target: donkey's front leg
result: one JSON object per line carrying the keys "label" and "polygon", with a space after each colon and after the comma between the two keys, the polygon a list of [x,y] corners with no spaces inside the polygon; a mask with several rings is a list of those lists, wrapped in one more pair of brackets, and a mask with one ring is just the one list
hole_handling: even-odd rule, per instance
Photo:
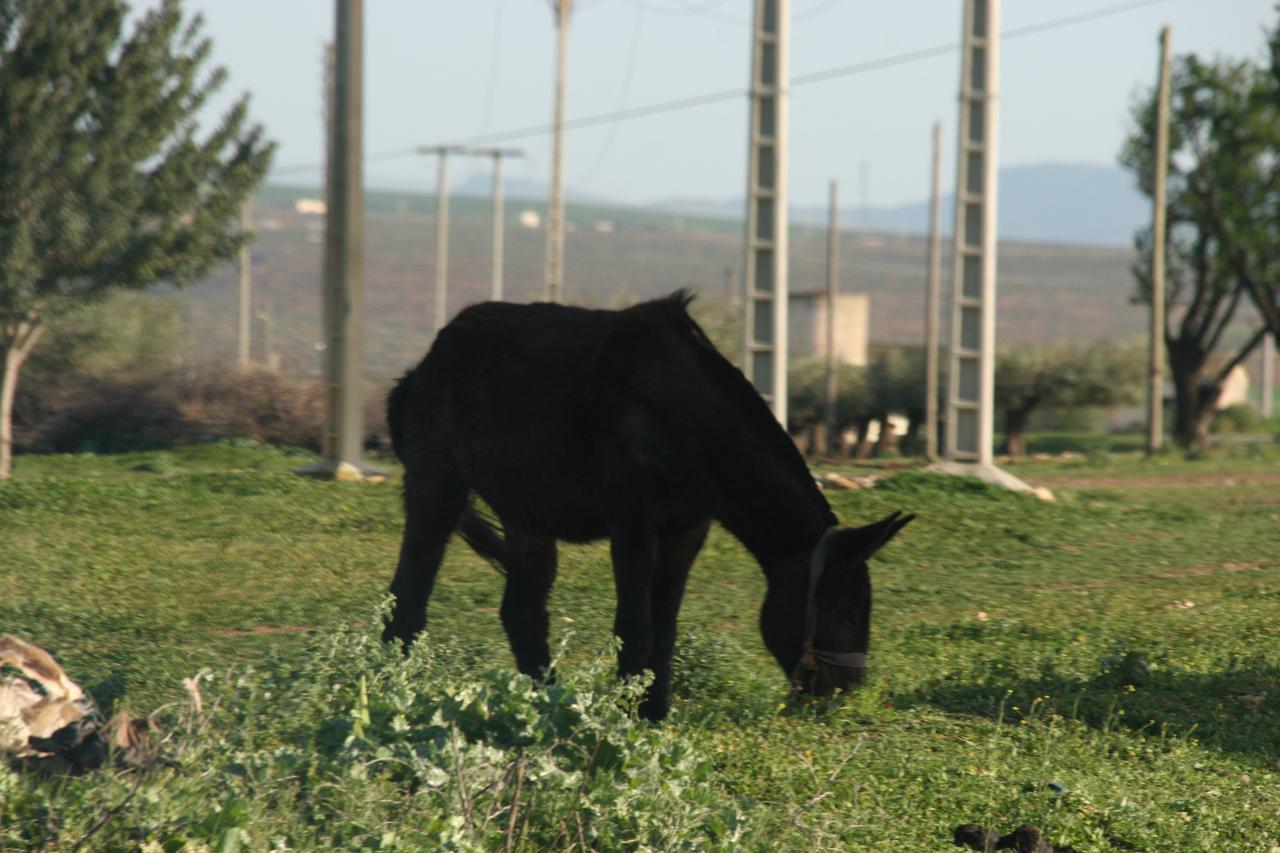
{"label": "donkey's front leg", "polygon": [[642,528],[613,532],[611,550],[617,602],[613,632],[622,642],[618,660],[619,675],[625,677],[639,674],[647,667],[653,651],[655,639],[651,610],[651,598],[656,546],[655,538]]}

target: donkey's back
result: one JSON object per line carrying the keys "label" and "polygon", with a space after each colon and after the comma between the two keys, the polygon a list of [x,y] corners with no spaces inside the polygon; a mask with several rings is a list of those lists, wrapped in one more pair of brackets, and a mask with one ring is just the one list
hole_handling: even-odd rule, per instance
{"label": "donkey's back", "polygon": [[619,311],[593,310],[549,304],[483,303],[464,310],[442,330],[426,358],[403,378],[391,394],[388,417],[395,450],[406,466],[406,489],[413,490],[415,479],[454,478],[461,489],[479,494],[508,526],[541,536],[580,541],[609,536],[613,514],[639,510],[667,513],[712,515],[698,462],[698,436],[689,429],[690,405],[707,405],[710,398],[694,350],[710,346],[686,312],[688,297],[679,293]]}

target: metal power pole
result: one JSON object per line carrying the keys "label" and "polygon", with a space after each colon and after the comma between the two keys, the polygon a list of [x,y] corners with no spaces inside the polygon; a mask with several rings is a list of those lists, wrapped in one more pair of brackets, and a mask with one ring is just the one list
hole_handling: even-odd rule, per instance
{"label": "metal power pole", "polygon": [[502,162],[505,156],[523,156],[523,150],[511,148],[493,148],[491,149],[474,149],[469,153],[491,157],[493,166],[492,179],[492,218],[491,273],[490,300],[499,301],[503,300],[504,244],[504,230],[505,222]]}
{"label": "metal power pole", "polygon": [[835,349],[837,324],[836,319],[839,284],[838,255],[838,185],[836,180],[832,179],[829,186],[829,215],[828,219],[826,284],[827,300],[825,366],[825,415],[826,451],[833,454],[838,448],[837,436],[837,383]]}
{"label": "metal power pole", "polygon": [[946,451],[948,460],[991,466],[993,451],[997,199],[999,40],[1000,0],[965,0],[964,13],[953,260],[954,266]]}
{"label": "metal power pole", "polygon": [[926,332],[925,434],[927,459],[932,460],[938,459],[938,393],[940,286],[941,264],[940,239],[940,183],[942,135],[941,122],[935,122],[932,134],[932,154],[930,220],[927,254],[927,281],[925,326]]}
{"label": "metal power pole", "polygon": [[328,458],[298,473],[342,479],[361,479],[364,475],[379,476],[383,473],[361,462],[362,417],[363,225],[363,0],[335,0],[336,40],[330,172],[330,192],[326,221],[325,274],[326,383],[331,387],[327,424],[333,433]]}
{"label": "metal power pole", "polygon": [[1165,248],[1167,203],[1166,198],[1167,169],[1169,154],[1168,120],[1170,89],[1170,27],[1161,29],[1159,77],[1156,110],[1156,147],[1154,159],[1152,241],[1152,283],[1150,327],[1147,454],[1155,454],[1163,445],[1163,397],[1166,253]]}
{"label": "metal power pole", "polygon": [[557,52],[554,103],[551,180],[548,214],[545,277],[545,296],[548,301],[557,302],[563,300],[564,272],[564,245],[565,221],[563,191],[563,138],[565,83],[569,30],[574,0],[552,0],[557,28]]}
{"label": "metal power pole", "polygon": [[788,176],[787,163],[789,108],[789,0],[754,0],[751,74],[745,270],[743,311],[744,345],[743,372],[770,406],[776,418],[785,425],[787,420],[788,248]]}
{"label": "metal power pole", "polygon": [[[247,369],[251,362],[250,348],[251,344],[251,321],[252,317],[251,292],[252,261],[250,244],[246,237],[240,248],[238,256],[238,288],[237,365],[239,369]],[[252,225],[251,200],[246,199],[241,210],[241,230],[246,236]]]}

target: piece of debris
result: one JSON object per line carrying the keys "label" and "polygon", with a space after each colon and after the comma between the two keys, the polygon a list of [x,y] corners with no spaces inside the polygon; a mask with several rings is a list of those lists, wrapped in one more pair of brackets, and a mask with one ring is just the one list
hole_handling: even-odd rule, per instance
{"label": "piece of debris", "polygon": [[1018,853],[1080,853],[1072,846],[1055,846],[1044,840],[1039,829],[1029,824],[1024,824],[1005,836],[997,836],[996,831],[974,824],[967,824],[957,827],[954,833],[954,845],[980,851],[1014,850]]}
{"label": "piece of debris", "polygon": [[824,488],[840,490],[853,490],[870,488],[882,478],[878,475],[874,474],[859,476],[846,476],[836,473],[826,473],[817,478],[818,484]]}
{"label": "piece of debris", "polygon": [[[93,713],[93,705],[80,686],[71,680],[47,651],[11,635],[0,635],[0,667],[7,664],[19,670],[24,677],[0,677],[0,750],[21,757],[33,754],[30,738],[48,738],[64,727]],[[30,682],[34,682],[41,690],[36,690]]]}
{"label": "piece of debris", "polygon": [[984,611],[977,611],[975,614],[975,618],[979,621],[988,621],[989,617],[988,613]]}
{"label": "piece of debris", "polygon": [[1264,702],[1266,697],[1265,693],[1244,693],[1231,695],[1232,699],[1256,710]]}
{"label": "piece of debris", "polygon": [[1173,603],[1176,608],[1183,609],[1190,609],[1195,607],[1195,603],[1190,600],[1175,600]]}

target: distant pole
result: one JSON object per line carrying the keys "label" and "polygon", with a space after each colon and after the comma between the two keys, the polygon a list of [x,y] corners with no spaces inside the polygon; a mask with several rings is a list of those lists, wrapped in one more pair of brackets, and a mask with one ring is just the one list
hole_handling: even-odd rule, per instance
{"label": "distant pole", "polygon": [[[238,317],[237,340],[237,365],[239,369],[247,369],[251,362],[250,348],[251,344],[251,289],[252,261],[250,244],[246,236],[239,250],[238,261]],[[246,199],[241,209],[241,231],[246,235],[252,226],[251,199]]]}
{"label": "distant pole", "polygon": [[545,296],[548,301],[557,302],[563,300],[565,219],[563,191],[563,151],[565,82],[570,21],[573,9],[573,0],[553,0],[557,31],[557,52],[555,81],[550,198],[548,212],[545,278]]}
{"label": "distant pole", "polygon": [[503,300],[504,246],[504,191],[502,171],[502,151],[496,150],[491,153],[493,165],[492,176],[492,232],[491,255],[491,276],[490,299],[495,302]]}
{"label": "distant pole", "polygon": [[737,278],[737,268],[733,265],[729,265],[724,268],[724,297],[726,305],[731,308],[737,307],[739,303],[739,296]]}
{"label": "distant pole", "polygon": [[938,459],[938,387],[941,254],[940,249],[940,187],[942,132],[941,122],[935,122],[932,137],[933,143],[931,181],[930,224],[927,253],[926,338],[925,436],[927,458],[932,461]]}
{"label": "distant pole", "polygon": [[279,357],[275,350],[273,306],[270,300],[264,300],[257,316],[262,321],[262,354],[263,364],[269,371],[277,372],[279,368]]}
{"label": "distant pole", "polygon": [[1273,406],[1274,388],[1276,379],[1275,362],[1277,344],[1274,332],[1265,338],[1262,345],[1262,364],[1261,379],[1262,383],[1261,414],[1263,418],[1270,418],[1273,413]]}
{"label": "distant pole", "polygon": [[447,179],[447,166],[449,149],[443,148],[438,151],[438,172],[436,192],[435,297],[434,314],[434,329],[433,340],[443,327],[446,321],[447,302],[448,249],[449,197]]}
{"label": "distant pole", "polygon": [[754,0],[752,44],[745,267],[743,311],[744,373],[771,408],[779,423],[787,423],[788,277],[788,208],[789,46],[790,0]]}
{"label": "distant pole", "polygon": [[363,241],[363,0],[335,0],[335,31],[336,35],[331,176],[331,193],[326,220],[325,265],[326,293],[324,326],[330,337],[326,342],[326,382],[333,389],[327,421],[335,431],[328,458],[298,473],[343,479],[385,475],[362,462],[362,407]]}
{"label": "distant pole", "polygon": [[995,319],[997,256],[999,28],[1000,0],[965,0],[964,9],[953,259],[953,287],[946,451],[950,462],[976,463],[981,469],[993,466]]}
{"label": "distant pole", "polygon": [[837,427],[836,322],[839,282],[838,257],[838,183],[833,178],[829,185],[829,214],[828,221],[826,287],[827,293],[825,388],[825,422],[827,453],[834,453],[838,446],[836,435]]}
{"label": "distant pole", "polygon": [[469,154],[490,157],[492,161],[492,219],[491,272],[490,300],[499,301],[503,300],[504,280],[504,249],[505,207],[502,162],[506,156],[522,157],[524,153],[521,149],[507,148],[479,148],[467,150]]}
{"label": "distant pole", "polygon": [[1159,77],[1156,111],[1156,138],[1153,189],[1152,259],[1152,283],[1150,327],[1147,454],[1151,455],[1159,451],[1163,443],[1163,382],[1165,311],[1165,242],[1167,202],[1166,195],[1168,152],[1168,120],[1170,89],[1170,28],[1166,26],[1161,29]]}

